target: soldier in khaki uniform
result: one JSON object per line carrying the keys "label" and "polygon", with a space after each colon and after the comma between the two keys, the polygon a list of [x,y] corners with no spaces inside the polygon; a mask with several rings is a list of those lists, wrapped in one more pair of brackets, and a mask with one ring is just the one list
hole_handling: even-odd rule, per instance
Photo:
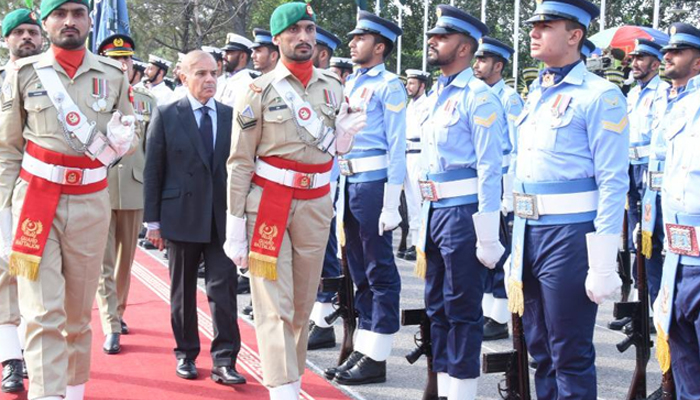
{"label": "soldier in khaki uniform", "polygon": [[[99,306],[103,331],[105,335],[103,351],[108,354],[120,353],[120,334],[129,334],[129,329],[123,318],[130,286],[131,269],[143,216],[144,199],[143,194],[143,171],[145,164],[145,136],[151,117],[151,113],[157,105],[157,99],[145,88],[133,89],[133,97],[132,101],[139,131],[143,133],[140,144],[130,156],[122,158],[118,165],[110,169],[108,177],[110,200],[112,211],[107,245],[102,266],[102,274],[98,288],[97,302]],[[132,56],[135,50],[135,43],[128,35],[116,34],[105,39],[98,48],[98,53],[121,62],[128,76],[132,76],[133,68]]]}
{"label": "soldier in khaki uniform", "polygon": [[[1,391],[8,393],[24,391],[21,346],[24,337],[18,305],[16,279],[8,274],[7,267],[7,260],[9,256],[10,247],[1,248],[0,265],[0,362],[2,364],[2,382]],[[10,50],[10,59],[8,64],[0,68],[0,87],[2,86],[6,68],[13,69],[16,60],[41,53],[42,41],[41,28],[36,16],[31,10],[22,8],[8,13],[2,21],[2,35]],[[9,217],[9,213],[4,214]]]}
{"label": "soldier in khaki uniform", "polygon": [[229,162],[229,188],[226,253],[240,267],[250,266],[252,295],[264,383],[269,389],[271,399],[298,399],[302,375],[305,368],[309,317],[316,295],[333,211],[329,185],[331,168],[335,152],[349,151],[352,135],[365,124],[364,113],[348,113],[348,106],[343,101],[341,84],[334,74],[314,68],[311,60],[315,43],[315,15],[310,5],[293,1],[280,6],[272,13],[270,25],[273,41],[280,48],[281,60],[274,70],[254,81],[246,94],[238,98],[234,111],[234,124]]}
{"label": "soldier in khaki uniform", "polygon": [[16,71],[10,71],[3,85],[0,98],[0,215],[8,216],[0,219],[0,244],[5,248],[11,242],[12,250],[9,260],[10,274],[17,275],[20,311],[27,324],[25,357],[29,373],[29,399],[59,400],[64,397],[70,400],[82,399],[89,375],[91,338],[90,319],[109,227],[109,196],[107,192],[107,167],[134,148],[139,141],[134,129],[133,109],[129,101],[129,85],[119,63],[93,55],[84,49],[90,25],[88,1],[44,0],[41,4],[42,23],[53,46],[45,54],[16,61]]}

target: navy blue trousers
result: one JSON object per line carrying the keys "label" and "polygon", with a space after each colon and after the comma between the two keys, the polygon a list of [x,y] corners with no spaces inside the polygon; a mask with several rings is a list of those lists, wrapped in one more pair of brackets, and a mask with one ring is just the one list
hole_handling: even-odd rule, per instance
{"label": "navy blue trousers", "polygon": [[[653,237],[652,238],[652,255],[651,259],[645,259],[645,264],[651,305],[654,302],[660,289],[663,264],[663,259],[662,252],[663,248],[664,230],[661,208],[661,198],[657,195],[657,212]],[[628,231],[629,235],[628,240],[629,248],[634,249],[633,241],[634,227],[642,220],[637,205],[643,197],[645,191],[644,178],[648,170],[648,164],[642,164],[638,165],[630,165],[629,171],[630,185],[628,195],[628,202],[629,206],[628,215]],[[632,266],[633,278],[636,282],[636,265],[635,258],[633,255],[632,260]],[[642,214],[644,210],[642,206]]]}
{"label": "navy blue trousers", "polygon": [[588,262],[585,235],[595,230],[592,222],[578,224],[547,226],[530,226],[526,227],[523,260],[523,277],[525,308],[523,322],[528,352],[538,363],[535,379],[537,397],[542,400],[563,399],[571,400],[578,399],[595,400],[597,395],[595,362],[595,350],[593,344],[593,337],[597,306],[586,295],[585,284],[588,268]]}
{"label": "navy blue trousers", "polygon": [[[486,280],[484,293],[491,293],[495,298],[502,299],[506,299],[507,297],[504,280],[505,276],[504,267],[505,262],[510,255],[511,249],[510,245],[512,238],[512,228],[505,232],[501,228],[499,235],[501,243],[505,246],[505,251],[503,256],[494,269],[488,270],[488,275]],[[507,224],[512,224],[514,216],[513,213],[509,213],[505,219]]]}
{"label": "navy blue trousers", "polygon": [[[336,233],[336,219],[335,217],[331,220],[330,233],[325,253],[322,273],[322,277],[327,278],[337,277],[342,275],[340,263],[337,256],[338,252],[338,245]],[[333,298],[337,294],[332,292],[319,292],[317,295],[317,302],[324,303],[331,303]]]}
{"label": "navy blue trousers", "polygon": [[432,209],[426,245],[427,269],[425,291],[426,310],[431,322],[431,333],[433,360],[433,372],[447,372],[450,376],[460,379],[477,378],[480,374],[480,351],[483,338],[483,314],[481,305],[487,270],[476,258],[476,237],[472,217],[477,210],[477,204],[472,204],[445,208]]}
{"label": "navy blue trousers", "polygon": [[677,272],[673,315],[669,335],[669,342],[671,354],[673,376],[675,381],[677,400],[695,400],[700,399],[700,347],[700,320],[698,316],[700,312],[700,266],[680,265]]}
{"label": "navy blue trousers", "polygon": [[358,328],[382,334],[393,334],[399,330],[399,305],[401,285],[400,276],[394,258],[392,246],[392,232],[385,232],[380,237],[378,233],[379,219],[383,205],[384,187],[385,180],[357,183],[347,183],[346,188],[346,206],[344,218],[344,230],[346,238],[346,250],[350,272],[356,288],[355,306],[359,316]]}

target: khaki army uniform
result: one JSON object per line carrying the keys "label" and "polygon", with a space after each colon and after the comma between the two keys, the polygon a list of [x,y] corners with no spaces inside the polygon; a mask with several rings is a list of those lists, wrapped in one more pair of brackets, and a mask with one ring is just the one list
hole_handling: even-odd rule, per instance
{"label": "khaki army uniform", "polygon": [[144,199],[143,194],[143,171],[145,164],[145,139],[152,112],[157,107],[157,100],[146,88],[133,88],[133,104],[139,131],[142,132],[141,141],[134,153],[125,157],[109,171],[108,179],[109,185],[108,189],[111,207],[111,215],[108,239],[105,251],[98,291],[97,301],[100,311],[103,334],[121,333],[121,322],[126,306],[130,285],[131,269],[137,244],[138,236],[143,220]]}
{"label": "khaki army uniform", "polygon": [[[259,349],[262,361],[263,383],[270,388],[298,381],[305,370],[309,318],[316,297],[333,211],[331,195],[318,198],[306,200],[293,199],[276,264],[277,279],[273,280],[251,275],[251,289]],[[281,61],[273,71],[255,80],[246,94],[239,96],[235,106],[231,154],[228,162],[229,174],[229,212],[236,217],[247,217],[248,241],[252,240],[263,188],[251,182],[257,157],[276,157],[307,164],[326,164],[332,159],[330,155],[303,141],[310,139],[310,135],[296,126],[295,114],[272,85],[274,80],[285,77],[304,100],[308,102],[326,126],[335,128],[335,117],[340,104],[333,104],[328,98],[342,99],[342,87],[336,75],[314,68],[312,77],[305,90]]]}
{"label": "khaki army uniform", "polygon": [[[29,399],[50,396],[64,396],[67,385],[82,385],[89,379],[91,335],[90,323],[92,306],[97,288],[109,225],[110,201],[107,190],[78,195],[60,194],[55,216],[50,229],[35,281],[22,276],[18,278],[20,312],[27,323],[25,358],[29,374]],[[83,156],[69,145],[57,112],[32,65],[39,67],[52,66],[69,95],[87,119],[96,123],[96,129],[105,134],[113,112],[117,109],[125,115],[133,115],[133,109],[129,99],[129,84],[120,63],[86,52],[83,62],[71,80],[49,50],[45,53],[17,61],[18,71],[9,72],[2,90],[0,118],[0,209],[12,207],[14,233],[17,228],[28,185],[19,175],[27,143],[32,142],[41,148],[71,156]],[[100,105],[96,106],[96,98],[92,96],[96,82],[104,85]]]}

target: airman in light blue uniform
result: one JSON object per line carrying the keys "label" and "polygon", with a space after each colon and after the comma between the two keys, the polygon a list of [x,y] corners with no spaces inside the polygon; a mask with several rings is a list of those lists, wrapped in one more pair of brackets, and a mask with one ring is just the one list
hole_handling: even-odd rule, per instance
{"label": "airman in light blue uniform", "polygon": [[[599,8],[587,0],[545,0],[539,3],[531,20],[531,55],[546,65],[532,86],[523,112],[517,121],[514,195],[515,215],[511,261],[506,275],[510,309],[522,315],[528,350],[538,364],[535,376],[536,391],[538,399],[596,399],[597,395],[593,334],[598,305],[619,291],[621,282],[618,276],[616,259],[623,221],[623,213],[628,185],[628,151],[629,137],[626,101],[618,87],[588,71],[580,56],[580,46],[591,20],[599,15]],[[575,29],[566,28],[571,21],[580,24]],[[578,44],[570,44],[572,35],[578,36]]]}

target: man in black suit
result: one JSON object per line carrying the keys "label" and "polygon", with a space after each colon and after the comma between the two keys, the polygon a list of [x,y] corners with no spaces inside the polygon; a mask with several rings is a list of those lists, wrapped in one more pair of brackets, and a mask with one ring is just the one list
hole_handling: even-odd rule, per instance
{"label": "man in black suit", "polygon": [[171,321],[176,343],[175,353],[178,360],[177,375],[185,379],[195,379],[197,375],[195,360],[200,350],[196,302],[197,268],[202,254],[206,263],[206,290],[212,315],[215,335],[211,347],[214,368],[210,376],[216,383],[229,384],[244,384],[246,379],[235,370],[235,361],[240,348],[240,335],[236,317],[236,269],[233,263],[224,253],[227,187],[226,161],[229,155],[232,117],[232,109],[214,100],[217,81],[215,60],[206,52],[196,50],[187,54],[182,63],[183,84],[188,88],[187,96],[173,103],[158,107],[148,131],[146,166],[144,173],[145,206],[144,219],[148,227],[147,238],[160,249],[168,246],[171,283]]}

